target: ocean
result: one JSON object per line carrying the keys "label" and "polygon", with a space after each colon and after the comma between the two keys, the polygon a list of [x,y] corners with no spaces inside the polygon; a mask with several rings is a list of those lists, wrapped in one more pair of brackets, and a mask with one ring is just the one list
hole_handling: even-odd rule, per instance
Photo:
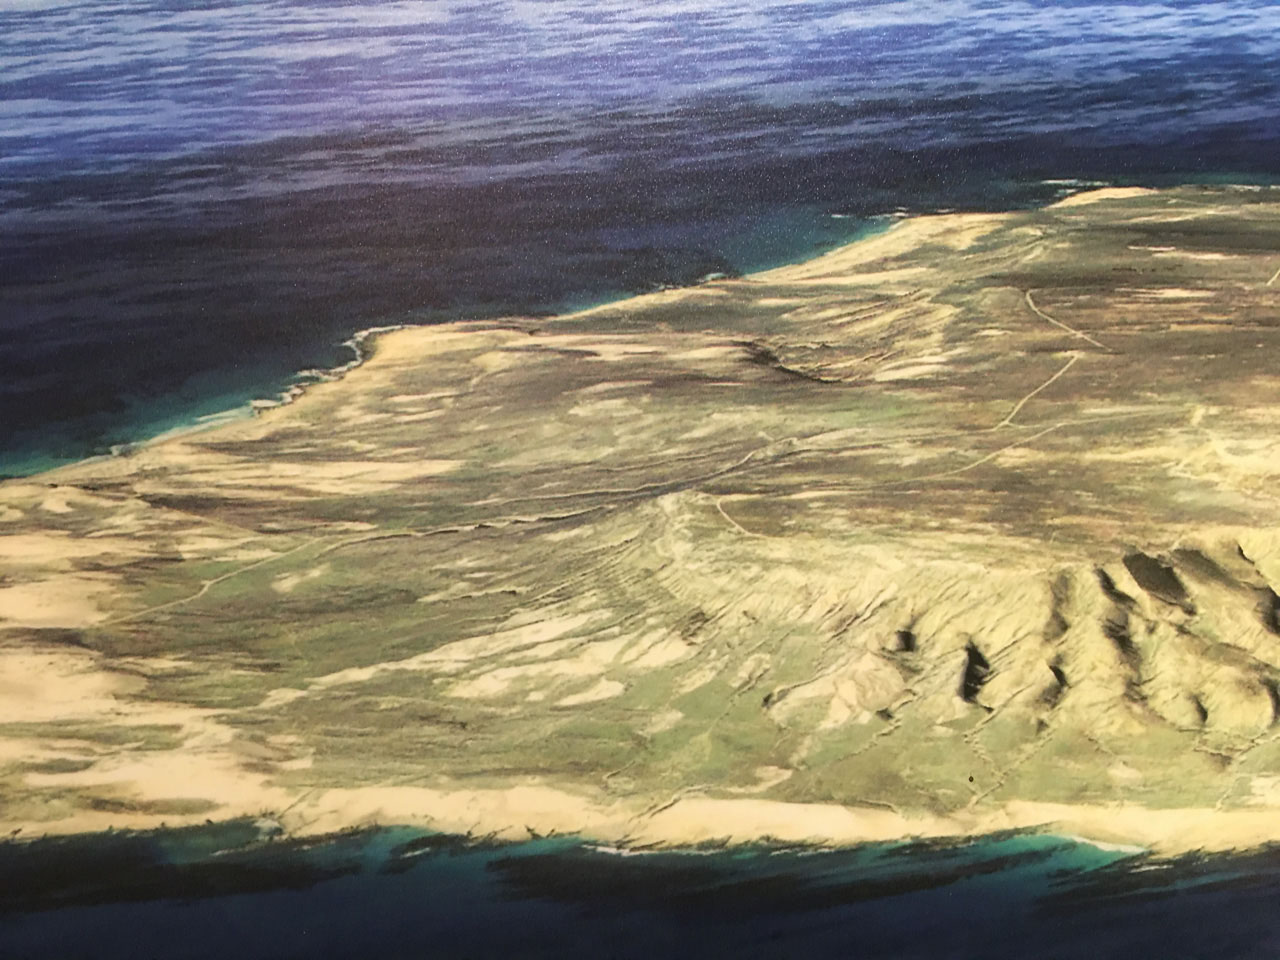
{"label": "ocean", "polygon": [[1026,0],[676,2],[243,0],[215,3],[168,0],[0,0],[0,474],[25,474],[150,437],[279,393],[300,370],[346,362],[345,338],[367,325],[556,312],[656,288],[796,261],[852,239],[875,218],[906,212],[1018,208],[1043,203],[1093,182],[1158,184],[1191,180],[1270,182],[1280,175],[1280,6],[1255,0],[1106,3]]}
{"label": "ocean", "polygon": [[358,831],[319,842],[257,840],[253,823],[241,822],[158,834],[117,834],[0,849],[0,953],[10,960],[163,960],[333,958],[715,958],[886,960],[994,960],[1273,959],[1280,951],[1275,905],[1280,894],[1280,851],[1233,858],[1186,857],[1160,862],[1125,848],[1092,846],[1066,837],[1008,834],[971,842],[875,844],[842,852],[759,848],[628,854],[555,837],[516,845],[485,844],[402,829]]}
{"label": "ocean", "polygon": [[[301,370],[345,363],[351,333],[373,325],[552,313],[719,274],[742,273],[810,257],[905,213],[1030,208],[1092,185],[1280,180],[1280,6],[1272,2],[940,0],[936,2],[504,0],[237,0],[0,0],[0,474],[23,475],[195,424],[287,390]],[[1049,837],[1003,836],[966,844],[903,844],[824,853],[756,849],[623,856],[559,838],[510,847],[469,845],[388,828],[315,842],[254,842],[251,828],[236,824],[156,835],[121,834],[0,847],[0,957],[710,957],[1255,958],[1280,956],[1280,860],[1275,853],[1157,863],[1142,855]]]}

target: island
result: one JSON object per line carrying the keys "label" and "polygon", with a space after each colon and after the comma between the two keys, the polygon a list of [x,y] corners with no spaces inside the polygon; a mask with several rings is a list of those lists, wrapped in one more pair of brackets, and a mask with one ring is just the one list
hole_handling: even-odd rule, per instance
{"label": "island", "polygon": [[181,826],[250,816],[298,838],[380,823],[515,840],[561,832],[621,847],[768,842],[830,844],[1037,829],[1167,851],[1242,849],[1280,838],[1280,188],[1185,187],[1096,190],[1035,211],[919,216],[798,265],[641,296],[565,316],[408,327],[367,337],[362,363],[252,417],[0,485],[0,832],[14,838]]}

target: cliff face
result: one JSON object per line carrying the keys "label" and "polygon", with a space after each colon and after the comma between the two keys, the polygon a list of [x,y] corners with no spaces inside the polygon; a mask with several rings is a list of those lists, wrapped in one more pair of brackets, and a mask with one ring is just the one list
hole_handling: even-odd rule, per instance
{"label": "cliff face", "polygon": [[[1280,804],[1280,382],[1280,191],[1104,191],[1037,212],[920,218],[800,266],[648,296],[560,319],[413,329],[383,335],[365,366],[264,417],[0,488],[0,822],[32,834],[271,812],[293,829],[408,817],[458,829],[569,829],[658,840],[772,834],[838,839],[1060,820],[1065,806],[1217,812],[1267,824]],[[829,826],[838,806],[861,818]]]}

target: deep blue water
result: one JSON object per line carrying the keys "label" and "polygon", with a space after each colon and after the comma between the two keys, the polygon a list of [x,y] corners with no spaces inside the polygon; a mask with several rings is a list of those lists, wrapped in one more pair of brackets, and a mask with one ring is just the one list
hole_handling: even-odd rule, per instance
{"label": "deep blue water", "polygon": [[0,0],[0,472],[21,473],[130,441],[281,388],[296,369],[346,360],[338,344],[355,329],[381,322],[548,311],[706,276],[795,260],[852,237],[865,218],[895,210],[1012,208],[1047,201],[1071,186],[1045,180],[1165,183],[1190,179],[1267,180],[1280,174],[1280,5],[1254,0],[1139,2],[728,0],[483,0],[418,2],[109,0]]}
{"label": "deep blue water", "polygon": [[714,958],[859,958],[996,960],[1274,958],[1280,951],[1280,851],[1233,858],[1185,858],[1168,862],[1048,836],[1006,835],[966,844],[887,844],[837,852],[747,850],[618,856],[563,838],[512,846],[476,846],[401,829],[358,833],[310,844],[282,841],[244,845],[254,832],[249,825],[235,824],[169,834],[117,835],[0,848],[0,954],[11,960],[257,958]]}

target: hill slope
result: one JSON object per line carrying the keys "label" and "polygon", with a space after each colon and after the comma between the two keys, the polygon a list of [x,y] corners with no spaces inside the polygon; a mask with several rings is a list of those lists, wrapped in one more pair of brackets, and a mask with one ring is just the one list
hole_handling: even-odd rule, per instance
{"label": "hill slope", "polygon": [[293,831],[321,831],[378,819],[516,836],[559,829],[639,843],[775,837],[834,841],[978,831],[1043,823],[1170,847],[1246,845],[1280,837],[1280,455],[1280,192],[1185,189],[1098,192],[1032,213],[920,217],[803,265],[644,297],[557,319],[408,329],[381,335],[364,366],[260,417],[0,488],[0,829],[29,835],[268,813]]}

